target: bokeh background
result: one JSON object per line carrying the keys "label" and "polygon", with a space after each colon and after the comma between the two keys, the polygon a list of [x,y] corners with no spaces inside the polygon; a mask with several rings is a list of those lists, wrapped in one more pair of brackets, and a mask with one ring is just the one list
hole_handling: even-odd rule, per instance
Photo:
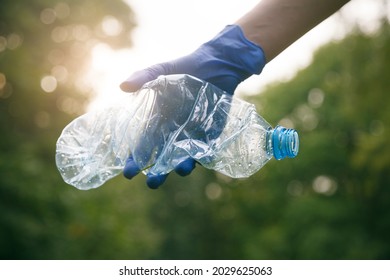
{"label": "bokeh background", "polygon": [[[102,75],[102,65],[107,65],[107,72],[115,72],[107,57],[102,60],[102,48],[119,52],[135,43],[134,31],[139,20],[130,3],[118,0],[104,1],[78,0],[2,0],[0,13],[0,259],[390,259],[390,148],[389,144],[390,96],[390,34],[388,1],[374,1],[379,7],[375,25],[368,25],[364,22],[350,22],[345,12],[337,14],[338,24],[348,23],[348,31],[315,50],[309,63],[291,75],[251,90],[253,94],[243,97],[255,104],[259,112],[273,125],[279,124],[296,128],[300,133],[301,147],[299,156],[294,160],[272,161],[250,179],[234,180],[198,166],[191,176],[183,178],[172,173],[161,189],[151,190],[146,187],[143,175],[129,181],[119,176],[96,190],[80,191],[63,182],[54,163],[55,143],[65,125],[88,109],[103,87],[92,73]],[[162,36],[155,43],[156,51],[164,45]],[[269,68],[288,68],[290,63]],[[177,25],[185,25],[182,19]]]}

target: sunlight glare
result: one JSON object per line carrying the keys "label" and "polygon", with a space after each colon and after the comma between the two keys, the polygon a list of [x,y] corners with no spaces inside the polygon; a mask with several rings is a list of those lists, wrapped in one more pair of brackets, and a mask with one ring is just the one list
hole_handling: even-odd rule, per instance
{"label": "sunlight glare", "polygon": [[92,51],[92,60],[87,75],[87,79],[93,90],[96,97],[95,98],[90,105],[88,109],[98,109],[114,102],[118,98],[120,94],[124,94],[119,87],[120,83],[126,78],[130,70],[124,62],[123,64],[123,57],[127,55],[123,53],[129,52],[128,50],[124,51],[116,51],[112,49],[107,45],[103,43],[100,43],[95,46]]}
{"label": "sunlight glare", "polygon": [[[257,4],[259,0],[242,1],[208,0],[189,1],[171,0],[160,1],[144,0],[126,0],[134,11],[136,16],[137,26],[133,31],[132,36],[134,44],[131,49],[115,50],[104,44],[99,44],[94,47],[92,55],[92,61],[87,76],[96,96],[89,109],[100,107],[114,100],[118,94],[125,94],[119,90],[119,84],[135,71],[139,70],[154,64],[174,59],[192,52],[201,44],[215,36],[225,25],[232,24]],[[378,18],[378,11],[376,7],[380,0],[375,1],[369,5],[370,0],[357,0],[346,5],[341,11],[341,15],[349,15],[345,23],[336,15],[326,20],[289,47],[276,58],[266,65],[260,76],[254,75],[238,86],[236,94],[257,94],[269,84],[276,81],[285,81],[290,79],[301,69],[310,64],[314,50],[332,40],[339,40],[344,37],[353,23],[361,22],[361,13],[357,12],[357,8],[368,5],[370,13],[369,20],[363,22],[370,31],[375,25],[373,20]],[[122,23],[113,16],[107,15],[102,23],[102,30],[108,36],[122,33]],[[52,38],[60,41],[64,35],[61,31]]]}
{"label": "sunlight glare", "polygon": [[45,92],[50,93],[55,91],[57,87],[57,81],[55,77],[49,75],[44,77],[41,80],[41,87]]}
{"label": "sunlight glare", "polygon": [[123,28],[122,24],[119,20],[112,16],[107,15],[109,16],[105,16],[102,22],[102,29],[105,34],[109,36],[117,36],[121,33]]}

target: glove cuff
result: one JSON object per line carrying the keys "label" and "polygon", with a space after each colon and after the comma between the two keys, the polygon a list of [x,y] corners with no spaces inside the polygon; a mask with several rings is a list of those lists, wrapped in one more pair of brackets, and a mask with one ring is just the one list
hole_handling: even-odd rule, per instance
{"label": "glove cuff", "polygon": [[263,49],[258,45],[252,42],[246,38],[240,26],[236,25],[228,25],[216,36],[210,41],[203,46],[211,47],[215,57],[224,62],[229,66],[233,68],[234,72],[238,75],[241,81],[242,81],[254,74],[260,74],[266,63],[265,55]]}

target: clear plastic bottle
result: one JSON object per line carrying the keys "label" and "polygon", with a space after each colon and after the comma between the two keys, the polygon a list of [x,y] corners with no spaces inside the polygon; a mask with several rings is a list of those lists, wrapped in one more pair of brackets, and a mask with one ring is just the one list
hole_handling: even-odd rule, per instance
{"label": "clear plastic bottle", "polygon": [[248,177],[256,172],[273,157],[280,159],[287,157],[293,158],[297,155],[299,146],[298,133],[293,129],[287,129],[280,126],[273,128],[256,112],[254,105],[227,94],[211,84],[185,74],[164,76],[146,84],[136,93],[126,95],[115,104],[100,111],[89,112],[70,123],[63,131],[57,142],[56,164],[65,182],[80,189],[89,189],[98,187],[111,178],[121,173],[130,154],[143,172],[156,175],[169,173],[179,163],[190,156],[206,168],[212,169],[234,178]]}

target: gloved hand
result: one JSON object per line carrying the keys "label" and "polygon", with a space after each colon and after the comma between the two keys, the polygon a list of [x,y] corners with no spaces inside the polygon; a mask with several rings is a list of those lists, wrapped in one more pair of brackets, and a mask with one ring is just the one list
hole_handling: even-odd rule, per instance
{"label": "gloved hand", "polygon": [[[202,45],[191,54],[169,62],[154,65],[146,69],[134,73],[125,81],[120,86],[123,91],[130,92],[138,91],[145,83],[155,79],[160,75],[181,74],[188,74],[211,83],[230,94],[233,94],[238,84],[254,74],[260,74],[266,62],[264,53],[261,47],[246,39],[241,28],[237,25],[229,25],[210,41]],[[189,158],[181,163],[174,169],[178,174],[184,176],[190,174],[195,167],[195,161]],[[124,176],[130,180],[141,171],[140,170],[133,158],[130,156],[124,169]],[[147,185],[151,188],[158,188],[165,180],[168,174],[164,175],[147,175]]]}

